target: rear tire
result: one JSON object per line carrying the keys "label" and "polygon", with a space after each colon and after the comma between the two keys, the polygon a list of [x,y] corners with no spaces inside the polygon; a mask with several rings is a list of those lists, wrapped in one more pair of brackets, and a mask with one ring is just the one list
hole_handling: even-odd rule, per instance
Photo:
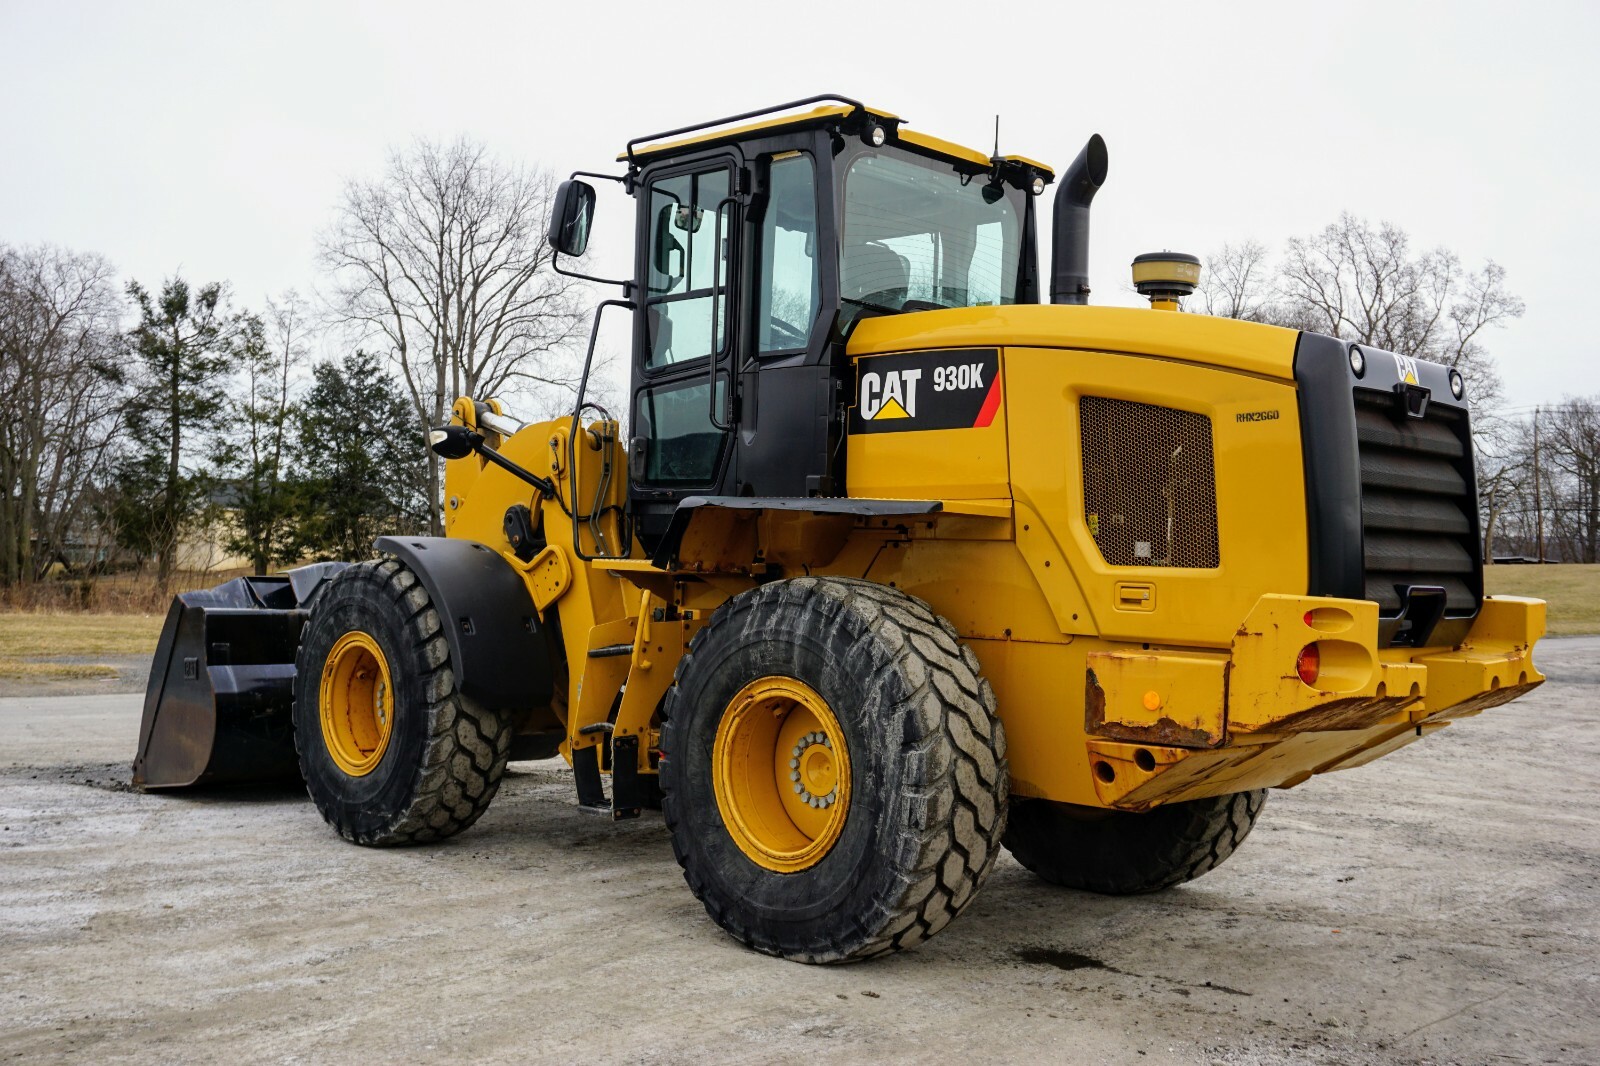
{"label": "rear tire", "polygon": [[802,578],[775,582],[739,595],[718,609],[682,661],[667,704],[661,767],[665,820],[687,882],[718,926],[757,951],[810,963],[844,962],[911,947],[933,936],[967,907],[994,864],[1005,822],[1008,785],[1004,732],[976,657],[926,604],[891,588],[853,579]]}
{"label": "rear tire", "polygon": [[[476,705],[456,692],[449,645],[430,597],[414,573],[397,559],[387,558],[349,566],[328,584],[303,632],[296,662],[294,717],[296,749],[309,794],[324,818],[345,838],[359,844],[377,846],[419,844],[443,839],[470,827],[488,808],[504,772],[512,740],[511,717]],[[390,691],[388,709],[369,710],[386,697],[368,681],[345,681],[346,674],[364,678],[356,667],[380,671]],[[340,675],[338,662],[353,639],[371,650]],[[365,710],[370,716],[356,729],[342,728],[338,718],[355,719]],[[333,691],[326,711],[321,696]],[[332,704],[349,704],[336,714]]]}
{"label": "rear tire", "polygon": [[1144,813],[1101,810],[1039,800],[1013,802],[1004,845],[1022,865],[1050,883],[1114,896],[1152,892],[1193,880],[1224,862],[1248,835],[1264,805],[1267,793],[1264,789],[1161,806]]}

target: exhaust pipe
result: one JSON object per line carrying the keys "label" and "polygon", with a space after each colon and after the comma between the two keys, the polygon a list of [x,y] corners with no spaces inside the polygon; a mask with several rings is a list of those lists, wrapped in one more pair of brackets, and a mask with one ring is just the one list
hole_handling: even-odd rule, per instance
{"label": "exhaust pipe", "polygon": [[1089,292],[1088,273],[1090,205],[1096,193],[1106,180],[1108,163],[1107,147],[1099,134],[1091,137],[1060,179],[1054,203],[1050,297],[1053,304],[1086,304]]}

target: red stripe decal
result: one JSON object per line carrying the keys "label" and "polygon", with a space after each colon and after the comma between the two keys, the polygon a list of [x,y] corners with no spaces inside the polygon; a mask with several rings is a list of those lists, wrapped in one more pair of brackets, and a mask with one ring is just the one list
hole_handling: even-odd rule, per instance
{"label": "red stripe decal", "polygon": [[974,428],[987,427],[991,424],[1000,406],[1002,394],[1000,377],[997,375],[992,381],[989,391],[974,423]]}

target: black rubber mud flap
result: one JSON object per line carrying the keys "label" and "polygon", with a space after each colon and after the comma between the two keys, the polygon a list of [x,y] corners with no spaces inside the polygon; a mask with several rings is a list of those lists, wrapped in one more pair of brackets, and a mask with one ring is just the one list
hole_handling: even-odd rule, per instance
{"label": "black rubber mud flap", "polygon": [[639,817],[644,801],[644,792],[638,767],[639,737],[634,735],[615,737],[612,742],[612,813],[614,819],[620,820]]}
{"label": "black rubber mud flap", "polygon": [[592,745],[576,749],[572,754],[572,765],[580,809],[592,812],[610,811],[604,790],[599,764],[599,747]]}
{"label": "black rubber mud flap", "polygon": [[161,634],[148,681],[139,744],[133,766],[133,785],[148,790],[205,784],[254,783],[299,779],[298,765],[292,740],[291,711],[295,655],[301,631],[325,582],[347,564],[324,562],[278,575],[242,577],[211,589],[182,593],[174,598]]}

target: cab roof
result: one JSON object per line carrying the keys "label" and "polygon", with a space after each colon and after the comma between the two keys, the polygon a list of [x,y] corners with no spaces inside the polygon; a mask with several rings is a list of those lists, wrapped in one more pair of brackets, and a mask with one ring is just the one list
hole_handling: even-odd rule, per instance
{"label": "cab roof", "polygon": [[[637,166],[654,159],[710,145],[747,139],[754,134],[809,127],[839,120],[872,117],[886,127],[891,144],[896,141],[949,160],[987,169],[995,162],[986,153],[907,127],[904,119],[890,111],[865,105],[849,98],[826,95],[632,139],[618,159]],[[1005,163],[1036,170],[1048,180],[1055,178],[1053,168],[1022,155],[1000,156]],[[818,105],[803,111],[795,110],[809,104]]]}

